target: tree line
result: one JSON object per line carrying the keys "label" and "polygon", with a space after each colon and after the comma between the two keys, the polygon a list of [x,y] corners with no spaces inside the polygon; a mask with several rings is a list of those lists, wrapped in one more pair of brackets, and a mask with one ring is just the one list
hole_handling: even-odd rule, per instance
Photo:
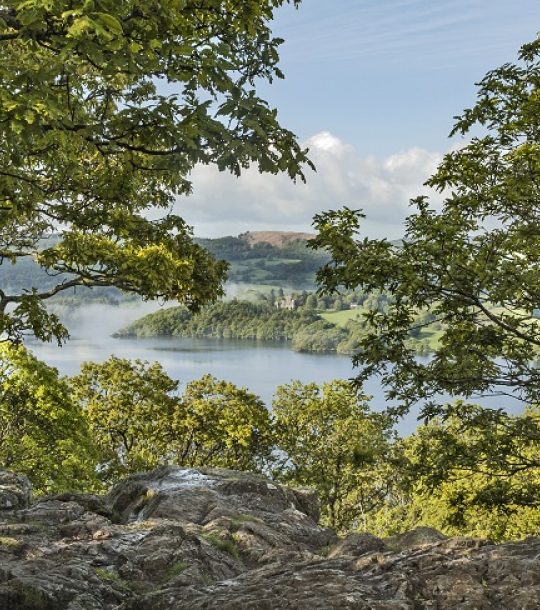
{"label": "tree line", "polygon": [[117,334],[121,336],[183,336],[221,338],[250,339],[283,342],[292,340],[296,332],[302,327],[309,326],[318,320],[318,316],[312,312],[282,310],[267,304],[233,300],[221,302],[208,306],[193,314],[184,308],[178,307],[155,312],[136,321]]}
{"label": "tree line", "polygon": [[[370,410],[369,399],[347,380],[336,380],[320,385],[295,381],[276,388],[271,411],[253,392],[207,375],[181,387],[158,364],[112,357],[103,363],[85,363],[77,376],[60,378],[56,370],[35,359],[26,348],[3,345],[0,351],[0,463],[5,467],[28,474],[38,494],[68,491],[99,492],[131,473],[167,464],[189,467],[220,467],[261,473],[287,484],[314,487],[322,503],[322,523],[342,531],[357,529],[387,536],[420,525],[430,525],[450,534],[469,534],[501,540],[534,534],[540,524],[540,508],[535,501],[540,492],[540,450],[536,440],[540,435],[540,412],[536,407],[519,416],[489,417],[488,412],[467,403],[455,402],[451,416],[433,419],[407,438],[399,438],[393,429],[396,419],[387,413]],[[504,445],[504,455],[497,449]]]}

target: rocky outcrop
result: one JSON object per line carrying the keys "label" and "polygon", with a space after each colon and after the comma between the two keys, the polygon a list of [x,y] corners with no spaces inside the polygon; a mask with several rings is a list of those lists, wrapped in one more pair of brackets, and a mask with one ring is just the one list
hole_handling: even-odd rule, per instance
{"label": "rocky outcrop", "polygon": [[25,508],[29,506],[31,499],[31,492],[32,488],[30,482],[26,476],[10,472],[10,471],[0,469],[0,510],[15,510],[21,508]]}
{"label": "rocky outcrop", "polygon": [[0,610],[273,610],[277,609],[434,610],[495,610],[540,608],[540,538],[496,546],[484,540],[446,538],[434,530],[423,528],[384,540],[365,533],[355,533],[340,541],[331,531],[317,525],[319,509],[313,492],[279,486],[259,476],[222,470],[186,470],[168,467],[127,478],[104,497],[68,494],[39,498],[31,504],[28,479],[0,470]]}

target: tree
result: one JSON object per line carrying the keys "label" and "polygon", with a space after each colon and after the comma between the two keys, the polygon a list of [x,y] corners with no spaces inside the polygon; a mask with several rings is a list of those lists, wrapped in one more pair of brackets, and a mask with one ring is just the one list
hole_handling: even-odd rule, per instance
{"label": "tree", "polygon": [[241,3],[219,0],[104,0],[100,2],[77,0],[68,4],[55,0],[5,0],[0,7],[0,138],[0,265],[32,258],[55,279],[47,289],[41,291],[32,286],[12,295],[0,290],[0,333],[15,341],[29,331],[42,340],[64,340],[68,334],[57,318],[47,311],[44,300],[74,286],[111,286],[149,298],[176,299],[194,308],[219,296],[227,267],[191,241],[191,230],[182,218],[171,213],[155,220],[159,210],[170,208],[177,196],[190,193],[189,173],[197,163],[213,164],[236,175],[253,163],[263,172],[286,172],[292,179],[303,178],[302,167],[308,161],[293,134],[279,125],[276,111],[256,95],[255,82],[283,76],[277,66],[280,40],[272,37],[269,26],[274,10],[288,0],[247,0]]}
{"label": "tree", "polygon": [[107,482],[112,482],[127,474],[151,468],[168,462],[167,447],[170,440],[170,423],[173,419],[177,403],[176,391],[179,383],[171,379],[157,362],[151,364],[145,361],[122,359],[113,356],[103,363],[86,362],[82,365],[80,374],[70,379],[73,396],[81,406],[89,423],[93,440],[100,457],[100,477]]}
{"label": "tree", "polygon": [[222,467],[241,470],[259,471],[269,458],[272,443],[269,415],[264,403],[255,395],[228,382],[220,381],[209,375],[187,384],[183,394],[178,394],[178,382],[171,379],[158,363],[112,357],[104,363],[84,363],[80,374],[70,379],[72,391],[87,417],[94,442],[100,457],[99,474],[104,481],[111,483],[130,473],[153,468],[161,464],[175,464],[186,467]]}
{"label": "tree", "polygon": [[335,300],[334,303],[334,309],[337,311],[341,311],[345,308],[344,306],[344,302],[342,297],[338,295]]}
{"label": "tree", "polygon": [[389,460],[391,433],[389,419],[380,414],[370,412],[365,397],[358,395],[355,389],[349,382],[337,380],[319,387],[315,384],[305,385],[297,381],[277,388],[273,404],[275,443],[281,459],[274,475],[281,480],[298,485],[307,485],[316,489],[321,501],[323,522],[338,530],[344,530],[364,524],[368,514],[382,504],[387,494],[392,468]]}
{"label": "tree", "polygon": [[292,338],[292,346],[294,350],[302,352],[313,351],[320,351],[324,352],[337,351],[339,345],[347,339],[347,333],[344,329],[323,320],[318,320],[305,324],[295,332]]}
{"label": "tree", "polygon": [[47,493],[71,490],[90,490],[94,487],[96,458],[86,421],[81,411],[70,395],[68,385],[59,378],[57,370],[48,366],[34,358],[24,347],[1,344],[0,349],[0,467],[21,472],[29,477],[36,493]]}
{"label": "tree", "polygon": [[317,298],[315,294],[311,293],[307,297],[305,301],[305,307],[307,310],[314,311],[316,310],[318,306],[318,302]]}
{"label": "tree", "polygon": [[[411,201],[417,211],[408,217],[403,243],[397,246],[385,240],[357,239],[360,213],[347,209],[318,215],[314,221],[319,231],[315,246],[329,248],[334,259],[318,274],[324,290],[332,292],[340,286],[386,291],[390,299],[386,308],[370,312],[366,317],[366,331],[356,362],[361,366],[360,381],[374,374],[380,374],[391,398],[398,398],[406,409],[419,399],[425,402],[424,416],[436,414],[438,409],[429,403],[441,393],[467,397],[490,394],[500,397],[502,407],[506,396],[514,396],[531,405],[540,401],[540,370],[534,361],[540,346],[540,320],[533,314],[540,301],[540,206],[540,94],[540,39],[521,48],[519,65],[508,64],[489,73],[480,84],[477,104],[459,117],[452,133],[471,134],[471,142],[447,155],[427,184],[445,195],[439,210],[424,196]],[[433,358],[428,362],[418,362],[408,340],[420,316],[428,311],[441,326],[443,332]]]}
{"label": "tree", "polygon": [[191,467],[210,466],[252,471],[260,471],[268,462],[272,447],[272,437],[269,412],[261,399],[244,388],[240,388],[229,382],[218,380],[210,375],[205,375],[200,379],[188,383],[172,422],[173,438],[170,449],[177,464]]}
{"label": "tree", "polygon": [[434,527],[450,535],[469,535],[485,537],[498,541],[536,535],[540,524],[540,425],[538,408],[526,411],[525,415],[511,416],[457,401],[445,419],[435,418],[402,442],[402,456],[395,488],[384,506],[372,520],[372,527],[379,533],[388,535],[422,525]]}

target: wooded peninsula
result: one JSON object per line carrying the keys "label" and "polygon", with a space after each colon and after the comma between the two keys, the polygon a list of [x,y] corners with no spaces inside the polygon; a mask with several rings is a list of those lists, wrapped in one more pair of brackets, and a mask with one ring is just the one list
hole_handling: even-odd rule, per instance
{"label": "wooded peninsula", "polygon": [[[359,300],[347,304],[341,296],[320,303],[315,294],[307,293],[286,297],[272,294],[265,296],[260,296],[260,300],[255,302],[234,299],[207,306],[194,313],[183,307],[172,307],[148,314],[116,333],[116,337],[187,337],[221,339],[250,340],[290,344],[292,350],[304,352],[334,352],[350,355],[355,353],[364,332],[364,317],[375,307],[383,306],[388,301],[384,294],[370,300],[353,295],[348,296],[349,302],[353,297]],[[416,332],[411,331],[410,343],[418,353],[429,353],[436,343],[438,334],[435,322]]]}

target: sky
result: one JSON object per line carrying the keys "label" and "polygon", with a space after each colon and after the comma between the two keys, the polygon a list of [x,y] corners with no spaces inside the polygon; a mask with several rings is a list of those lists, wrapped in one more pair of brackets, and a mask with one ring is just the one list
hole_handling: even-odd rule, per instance
{"label": "sky", "polygon": [[259,94],[278,110],[280,123],[294,132],[309,149],[318,172],[307,172],[307,184],[294,183],[284,176],[268,176],[249,169],[239,179],[209,167],[196,167],[192,174],[194,193],[177,201],[176,210],[193,226],[197,236],[235,235],[248,230],[310,230],[313,214],[345,205],[363,209],[367,216],[361,231],[371,237],[401,238],[410,198],[427,192],[422,183],[432,174],[445,152],[463,142],[447,139],[455,115],[474,104],[476,84],[488,70],[516,60],[519,46],[534,39],[540,29],[540,0],[304,0],[297,11],[289,5],[278,10],[272,27],[274,34],[286,40],[281,49],[281,67],[286,79],[259,87]]}

